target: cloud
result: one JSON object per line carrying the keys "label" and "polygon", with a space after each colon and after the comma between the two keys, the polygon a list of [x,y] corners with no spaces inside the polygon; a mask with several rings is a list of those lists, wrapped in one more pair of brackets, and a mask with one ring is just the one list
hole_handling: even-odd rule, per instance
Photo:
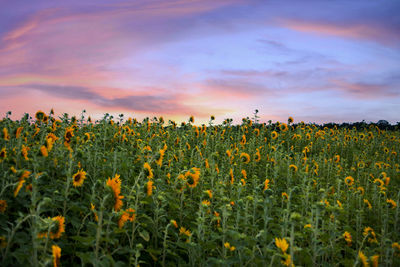
{"label": "cloud", "polygon": [[285,27],[297,31],[319,35],[323,35],[360,40],[366,40],[380,43],[384,45],[393,46],[397,46],[400,41],[400,31],[398,30],[383,27],[383,25],[371,24],[369,25],[362,22],[358,22],[346,25],[347,24],[336,24],[325,21],[310,21],[295,19],[288,19],[284,20],[281,20],[280,24]]}
{"label": "cloud", "polygon": [[289,74],[288,73],[287,71],[262,70],[243,70],[238,69],[232,70],[227,69],[229,70],[221,70],[221,73],[225,75],[239,76],[250,77],[254,77],[258,76],[265,77],[283,77]]}
{"label": "cloud", "polygon": [[386,82],[382,83],[358,82],[351,82],[344,80],[336,79],[331,81],[333,85],[333,89],[344,93],[358,99],[366,99],[387,98],[398,97],[400,96],[399,83],[395,84],[391,84]]}
{"label": "cloud", "polygon": [[[165,95],[141,95],[139,94],[120,97],[108,98],[104,97],[88,88],[84,87],[74,86],[46,85],[48,84],[27,84],[25,85],[10,87],[2,87],[7,90],[3,90],[4,97],[15,94],[19,91],[20,95],[25,91],[39,91],[47,95],[65,100],[69,99],[70,100],[83,101],[87,103],[94,104],[100,107],[109,107],[125,109],[129,111],[144,112],[152,112],[170,114],[183,114],[205,115],[201,112],[195,112],[190,106],[186,106],[176,101],[179,97],[173,94]],[[5,92],[9,89],[8,94]]]}

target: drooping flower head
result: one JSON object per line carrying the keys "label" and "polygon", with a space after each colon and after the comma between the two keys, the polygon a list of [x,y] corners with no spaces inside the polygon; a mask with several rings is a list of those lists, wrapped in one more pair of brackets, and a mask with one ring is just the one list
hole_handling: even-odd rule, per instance
{"label": "drooping flower head", "polygon": [[275,243],[277,247],[278,248],[283,252],[281,253],[286,253],[287,250],[289,246],[288,241],[287,243],[286,239],[282,238],[283,239],[279,238],[275,238]]}
{"label": "drooping flower head", "polygon": [[121,184],[120,175],[116,174],[113,179],[109,178],[108,179],[106,183],[108,187],[109,186],[112,189],[115,201],[114,208],[115,211],[119,211],[121,208],[123,204],[122,198],[123,200],[124,196],[120,195],[121,191]]}
{"label": "drooping flower head", "polygon": [[292,164],[289,165],[289,170],[294,170],[292,171],[297,172],[298,168],[296,165]]}
{"label": "drooping flower head", "polygon": [[40,151],[42,156],[44,157],[48,157],[48,152],[47,148],[43,145],[42,147],[41,145]]}
{"label": "drooping flower head", "polygon": [[[50,229],[50,232],[49,237],[52,239],[57,239],[61,237],[62,233],[66,232],[65,231],[65,218],[62,216],[57,216],[52,218],[53,223]],[[38,233],[38,238],[42,238],[47,237],[48,232]]]}
{"label": "drooping flower head", "polygon": [[136,217],[135,210],[131,208],[125,210],[123,214],[121,216],[118,222],[119,229],[120,228],[122,228],[127,221],[133,222],[134,221]]}
{"label": "drooping flower head", "polygon": [[248,154],[244,152],[243,151],[240,155],[240,159],[241,159],[243,163],[248,164],[250,162],[250,158],[249,154]]}
{"label": "drooping flower head", "polygon": [[57,267],[61,266],[60,262],[61,254],[61,249],[60,247],[56,245],[52,245],[53,262],[53,267]]}
{"label": "drooping flower head", "polygon": [[152,179],[154,176],[152,169],[149,163],[145,162],[143,166],[145,170],[145,173],[148,179]]}
{"label": "drooping flower head", "polygon": [[268,188],[269,190],[269,185],[270,181],[271,180],[267,179],[264,181],[264,187],[263,191],[267,190]]}
{"label": "drooping flower head", "polygon": [[147,196],[151,196],[153,191],[154,186],[153,185],[153,181],[151,180],[150,179],[147,183]]}

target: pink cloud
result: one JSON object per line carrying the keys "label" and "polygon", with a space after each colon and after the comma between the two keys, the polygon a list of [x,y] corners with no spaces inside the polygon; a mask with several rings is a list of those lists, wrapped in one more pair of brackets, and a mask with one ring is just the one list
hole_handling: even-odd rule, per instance
{"label": "pink cloud", "polygon": [[394,34],[390,29],[385,29],[384,27],[365,22],[361,23],[353,23],[343,24],[327,22],[315,21],[308,21],[296,19],[278,19],[279,24],[290,29],[297,31],[315,34],[320,35],[326,35],[331,36],[348,38],[355,39],[360,39],[374,41],[379,42],[385,45],[392,45],[399,41],[399,37],[398,34]]}
{"label": "pink cloud", "polygon": [[358,98],[367,99],[383,98],[394,97],[399,97],[400,93],[398,90],[393,87],[393,85],[381,83],[381,84],[361,82],[349,82],[344,80],[336,79],[331,81],[335,85],[335,90],[341,91],[345,93]]}

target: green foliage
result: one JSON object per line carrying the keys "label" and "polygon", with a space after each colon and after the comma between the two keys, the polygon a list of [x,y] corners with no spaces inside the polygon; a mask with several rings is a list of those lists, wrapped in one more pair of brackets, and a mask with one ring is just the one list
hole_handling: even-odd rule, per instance
{"label": "green foliage", "polygon": [[[399,187],[400,183],[400,135],[398,131],[385,130],[366,125],[360,128],[325,128],[303,124],[258,124],[258,115],[255,111],[253,122],[245,118],[241,125],[232,125],[230,118],[220,125],[198,126],[193,125],[194,117],[180,127],[171,121],[166,126],[161,118],[139,122],[130,119],[123,123],[123,115],[115,123],[109,115],[95,123],[64,116],[61,121],[45,114],[39,114],[36,121],[30,122],[27,116],[19,122],[6,118],[0,121],[0,174],[0,252],[2,266],[53,264],[53,245],[61,248],[61,265],[124,266],[128,265],[195,266],[217,265],[256,266],[301,265],[305,266],[361,264],[360,251],[366,256],[369,263],[373,264],[372,255],[379,255],[379,263],[389,266],[400,265]],[[282,238],[287,244],[287,250],[279,248],[275,238]],[[250,163],[239,156],[243,153],[250,155]],[[118,197],[123,206],[116,205]],[[351,236],[346,241],[345,232]]]}

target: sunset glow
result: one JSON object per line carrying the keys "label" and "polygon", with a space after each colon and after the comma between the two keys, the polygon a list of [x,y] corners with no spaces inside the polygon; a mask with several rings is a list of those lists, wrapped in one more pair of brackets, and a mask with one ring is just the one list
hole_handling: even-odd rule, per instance
{"label": "sunset glow", "polygon": [[198,123],[208,121],[211,114],[220,122],[227,117],[239,122],[242,117],[250,117],[257,108],[262,121],[285,121],[290,116],[294,116],[296,121],[324,123],[386,120],[392,123],[399,121],[400,107],[400,24],[399,15],[400,1],[247,1],[241,0],[111,1],[39,1],[3,1],[0,13],[0,107],[1,117],[12,110],[12,118],[19,119],[26,111],[32,115],[39,109],[48,112],[53,107],[57,115],[64,113],[78,115],[84,110],[93,117],[100,118],[106,113],[138,118],[159,116],[180,121],[187,120],[192,114]]}

